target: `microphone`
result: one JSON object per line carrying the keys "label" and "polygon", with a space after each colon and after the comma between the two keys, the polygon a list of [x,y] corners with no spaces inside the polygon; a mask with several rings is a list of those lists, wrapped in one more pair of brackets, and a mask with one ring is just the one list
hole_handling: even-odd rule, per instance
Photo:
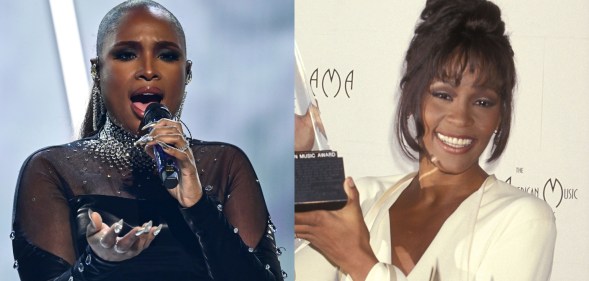
{"label": "microphone", "polygon": [[[156,143],[153,147],[158,173],[163,184],[168,189],[172,189],[178,185],[179,177],[179,170],[174,158],[163,151],[162,147]],[[155,122],[163,118],[172,119],[172,116],[167,107],[159,103],[154,102],[154,103],[149,104],[144,112],[144,116],[140,126],[140,128],[152,122]],[[152,128],[148,128],[148,132],[151,132]]]}

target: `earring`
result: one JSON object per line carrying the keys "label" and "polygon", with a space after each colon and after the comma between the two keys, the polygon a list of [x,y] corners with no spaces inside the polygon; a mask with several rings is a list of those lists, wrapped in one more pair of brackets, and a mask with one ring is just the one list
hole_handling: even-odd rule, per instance
{"label": "earring", "polygon": [[104,103],[103,103],[101,95],[100,90],[96,82],[95,82],[92,89],[92,96],[93,120],[93,130],[96,131],[98,130],[102,119],[106,111]]}
{"label": "earring", "polygon": [[497,145],[498,144],[500,140],[501,132],[499,129],[497,129],[494,131],[495,137],[494,135],[494,140],[493,140],[495,145]]}
{"label": "earring", "polygon": [[192,71],[190,71],[187,73],[186,82],[185,80],[185,85],[187,85],[191,82],[192,78]]}
{"label": "earring", "polygon": [[92,80],[96,82],[96,81],[100,81],[100,77],[98,76],[97,65],[96,63],[92,63],[91,66],[91,70],[90,72]]}

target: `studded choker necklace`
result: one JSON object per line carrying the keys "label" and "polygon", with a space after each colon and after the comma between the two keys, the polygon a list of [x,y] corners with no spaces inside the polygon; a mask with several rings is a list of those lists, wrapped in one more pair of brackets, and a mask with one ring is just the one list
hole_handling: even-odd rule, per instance
{"label": "studded choker necklace", "polygon": [[122,127],[116,125],[107,117],[104,127],[99,131],[98,138],[85,141],[88,149],[92,151],[96,158],[100,158],[101,162],[108,164],[111,168],[115,168],[124,175],[128,172],[135,171],[141,172],[154,170],[155,164],[153,160],[143,149],[133,144],[139,138],[121,128]]}

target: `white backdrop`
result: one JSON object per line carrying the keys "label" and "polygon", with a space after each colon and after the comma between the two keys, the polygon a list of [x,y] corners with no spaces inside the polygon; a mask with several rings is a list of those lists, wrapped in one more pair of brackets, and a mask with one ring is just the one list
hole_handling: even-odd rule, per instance
{"label": "white backdrop", "polygon": [[[589,99],[587,82],[589,78],[589,1],[582,0],[548,1],[519,1],[499,0],[494,2],[501,8],[516,56],[518,78],[512,134],[507,148],[501,159],[491,166],[484,165],[501,180],[510,180],[512,184],[545,200],[554,210],[557,222],[558,234],[552,280],[589,280],[589,192],[586,187],[589,180],[589,166],[585,162],[589,155],[586,143],[589,138]],[[399,174],[414,170],[416,165],[402,156],[393,136],[393,122],[403,59],[425,1],[377,0],[370,1],[308,0],[295,0],[295,36],[305,67],[306,78],[317,99],[331,148],[344,158],[345,174],[355,177],[374,175]]]}

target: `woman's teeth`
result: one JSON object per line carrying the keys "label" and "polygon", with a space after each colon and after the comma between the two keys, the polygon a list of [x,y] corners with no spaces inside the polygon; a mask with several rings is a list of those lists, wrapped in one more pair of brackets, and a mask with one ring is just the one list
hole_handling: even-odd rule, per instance
{"label": "woman's teeth", "polygon": [[462,148],[468,146],[472,143],[473,139],[466,139],[451,137],[443,135],[439,133],[437,133],[437,137],[445,144],[454,148]]}

